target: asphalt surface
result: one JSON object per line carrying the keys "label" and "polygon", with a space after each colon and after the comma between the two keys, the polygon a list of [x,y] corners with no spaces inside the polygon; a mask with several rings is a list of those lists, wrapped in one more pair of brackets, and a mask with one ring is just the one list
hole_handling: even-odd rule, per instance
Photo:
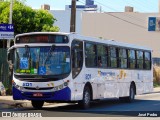
{"label": "asphalt surface", "polygon": [[[11,112],[14,117],[19,113],[25,115],[23,114],[37,113],[37,115],[39,115],[43,117],[160,117],[160,91],[158,90],[156,91],[152,92],[154,93],[140,95],[136,96],[136,100],[132,103],[125,103],[121,102],[117,99],[105,99],[107,100],[93,102],[91,105],[91,108],[86,110],[81,110],[77,104],[69,104],[65,103],[61,104],[45,104],[42,110],[34,110],[28,101],[23,101],[15,102],[13,105],[11,101],[9,106],[9,104],[5,104],[3,103],[3,107],[0,107],[0,112]],[[7,103],[7,101],[2,101],[5,102]],[[17,104],[17,106],[14,105]]]}

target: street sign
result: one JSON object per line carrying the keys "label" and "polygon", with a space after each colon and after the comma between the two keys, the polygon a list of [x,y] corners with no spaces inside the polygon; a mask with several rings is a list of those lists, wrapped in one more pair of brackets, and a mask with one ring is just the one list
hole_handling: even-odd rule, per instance
{"label": "street sign", "polygon": [[0,39],[14,39],[14,28],[13,24],[0,24]]}
{"label": "street sign", "polygon": [[148,31],[155,31],[156,29],[156,17],[149,17],[148,26]]}
{"label": "street sign", "polygon": [[148,22],[148,31],[160,31],[160,17],[149,17]]}

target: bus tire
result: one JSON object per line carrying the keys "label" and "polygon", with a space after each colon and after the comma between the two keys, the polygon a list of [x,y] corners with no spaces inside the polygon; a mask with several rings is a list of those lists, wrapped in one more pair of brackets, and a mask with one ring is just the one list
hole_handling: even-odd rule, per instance
{"label": "bus tire", "polygon": [[126,102],[129,102],[130,103],[134,101],[135,99],[135,88],[133,84],[130,85],[129,95],[130,96],[126,97]]}
{"label": "bus tire", "polygon": [[78,102],[79,106],[83,109],[88,109],[90,107],[91,97],[91,92],[89,87],[87,85],[84,89],[83,94],[83,100]]}
{"label": "bus tire", "polygon": [[36,109],[42,109],[44,102],[45,101],[40,101],[32,100],[31,102],[33,107]]}

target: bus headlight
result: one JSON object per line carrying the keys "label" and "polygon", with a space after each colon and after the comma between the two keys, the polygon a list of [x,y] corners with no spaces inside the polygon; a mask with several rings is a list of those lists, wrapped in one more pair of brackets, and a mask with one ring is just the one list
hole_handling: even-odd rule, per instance
{"label": "bus headlight", "polygon": [[68,82],[64,82],[64,86],[68,86]]}
{"label": "bus headlight", "polygon": [[71,80],[68,80],[64,82],[64,86],[68,86],[68,85],[70,81]]}
{"label": "bus headlight", "polygon": [[16,88],[21,91],[22,89],[23,91],[23,87],[19,86],[20,85],[15,85],[15,89]]}
{"label": "bus headlight", "polygon": [[19,85],[15,85],[15,88],[19,89]]}
{"label": "bus headlight", "polygon": [[20,85],[19,90],[23,90],[23,86],[22,88]]}

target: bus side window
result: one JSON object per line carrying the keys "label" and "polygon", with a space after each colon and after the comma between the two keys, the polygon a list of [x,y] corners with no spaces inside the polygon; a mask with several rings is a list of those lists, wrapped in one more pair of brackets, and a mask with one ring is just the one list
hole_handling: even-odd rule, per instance
{"label": "bus side window", "polygon": [[119,68],[124,68],[122,69],[127,68],[127,52],[125,48],[119,48],[118,54],[119,56],[119,60],[118,58],[119,62],[118,65],[119,63]]}
{"label": "bus side window", "polygon": [[117,67],[118,63],[117,65],[118,60],[117,62],[118,57],[117,52],[117,48],[116,47],[110,46],[110,63],[112,68],[117,68],[118,66]]}
{"label": "bus side window", "polygon": [[144,69],[149,70],[151,69],[151,53],[146,51],[144,53]]}
{"label": "bus side window", "polygon": [[86,67],[93,68],[93,67],[97,67],[97,59],[98,61],[97,56],[97,48],[95,44],[96,43],[92,43],[86,42],[85,45],[85,57],[86,55],[85,59],[86,63]]}
{"label": "bus side window", "polygon": [[128,49],[128,53],[129,67],[131,69],[135,69],[136,67],[136,63],[135,50],[130,49],[129,51]]}
{"label": "bus side window", "polygon": [[72,53],[71,52],[72,56],[72,77],[75,78],[80,72],[82,68],[83,64],[83,42],[82,41],[74,40],[72,43],[72,51],[71,49]]}
{"label": "bus side window", "polygon": [[139,51],[136,51],[137,65],[137,69],[143,69],[144,65],[144,61],[142,60],[144,60],[143,56],[144,58],[143,52],[138,50]]}
{"label": "bus side window", "polygon": [[107,61],[108,55],[108,51],[107,47],[101,44],[98,44],[97,47],[97,53],[98,63],[97,64],[99,68],[107,68],[107,67],[108,59]]}

